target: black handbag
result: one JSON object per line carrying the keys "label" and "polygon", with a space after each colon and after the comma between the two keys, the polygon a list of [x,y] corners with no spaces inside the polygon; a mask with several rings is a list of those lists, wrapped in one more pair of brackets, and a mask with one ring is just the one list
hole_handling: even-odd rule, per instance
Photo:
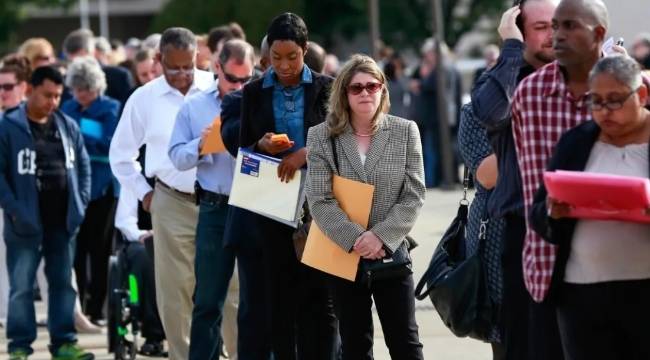
{"label": "black handbag", "polygon": [[458,337],[468,336],[479,340],[488,341],[491,330],[497,319],[498,307],[491,299],[488,293],[486,271],[482,256],[485,241],[487,221],[481,221],[479,236],[478,252],[466,257],[465,248],[465,238],[468,210],[467,190],[469,181],[467,168],[465,168],[464,183],[464,194],[456,217],[448,228],[434,252],[428,268],[417,285],[415,291],[415,297],[419,300],[424,300],[428,295],[444,324]]}
{"label": "black handbag", "polygon": [[[410,256],[409,251],[416,247],[417,243],[409,236],[407,236],[407,242],[398,247],[396,251],[392,253],[384,246],[384,249],[389,256],[378,260],[361,259],[360,264],[360,272],[357,281],[365,285],[370,288],[375,281],[398,278],[412,274],[412,262]],[[337,174],[340,176],[338,156],[334,137],[330,137],[330,143],[332,148],[333,158]]]}

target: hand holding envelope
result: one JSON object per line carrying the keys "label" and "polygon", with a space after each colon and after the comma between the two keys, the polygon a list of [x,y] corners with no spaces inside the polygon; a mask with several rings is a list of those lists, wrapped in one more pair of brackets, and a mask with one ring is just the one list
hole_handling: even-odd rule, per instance
{"label": "hand holding envelope", "polygon": [[205,155],[209,154],[222,152],[225,151],[225,146],[222,139],[221,134],[221,120],[220,116],[216,116],[211,124],[206,127],[202,132],[201,136],[201,140],[199,144],[199,150],[201,155]]}
{"label": "hand holding envelope", "polygon": [[[312,222],[301,261],[305,264],[322,271],[355,282],[360,256],[356,251],[348,253],[326,236],[318,226],[317,221]],[[351,221],[367,229],[375,186],[334,175],[332,182],[332,192],[339,205]]]}

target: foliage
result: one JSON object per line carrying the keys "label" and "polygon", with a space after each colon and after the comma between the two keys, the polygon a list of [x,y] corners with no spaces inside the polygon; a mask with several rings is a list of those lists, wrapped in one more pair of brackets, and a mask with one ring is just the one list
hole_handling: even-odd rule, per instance
{"label": "foliage", "polygon": [[31,5],[47,7],[62,7],[67,8],[78,0],[0,0],[0,53],[2,53],[8,48],[12,38],[12,34],[24,19],[24,15],[21,10],[23,5]]}

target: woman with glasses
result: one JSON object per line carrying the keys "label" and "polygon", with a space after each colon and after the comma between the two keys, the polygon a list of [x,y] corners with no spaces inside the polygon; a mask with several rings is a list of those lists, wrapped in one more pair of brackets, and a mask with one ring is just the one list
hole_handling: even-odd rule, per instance
{"label": "woman with glasses", "polygon": [[0,118],[2,113],[16,107],[26,99],[27,85],[31,75],[31,70],[29,61],[26,57],[18,55],[10,55],[2,59],[0,70]]}
{"label": "woman with glasses", "polygon": [[[386,77],[371,57],[356,54],[345,64],[332,87],[327,122],[310,129],[307,142],[308,156],[307,197],[314,221],[344,251],[357,253],[361,258],[361,267],[373,260],[389,258],[408,251],[407,236],[414,225],[424,201],[425,191],[422,150],[418,128],[415,122],[388,115],[390,103]],[[373,358],[373,333],[372,304],[374,299],[388,349],[392,359],[424,359],[415,317],[414,286],[411,272],[366,283],[359,270],[356,283],[338,278],[332,278],[342,344],[342,360],[369,360]],[[332,195],[332,179],[334,175],[374,185],[373,201],[367,230],[349,220]]]}
{"label": "woman with glasses", "polygon": [[[89,57],[79,57],[71,63],[66,74],[66,85],[72,90],[73,98],[62,104],[61,110],[78,122],[84,138],[84,143],[91,160],[91,198],[77,238],[75,269],[78,281],[79,294],[85,311],[90,317],[92,322],[97,324],[103,320],[103,307],[106,294],[108,261],[111,249],[113,230],[113,210],[116,200],[117,192],[109,162],[108,155],[110,143],[117,124],[120,105],[118,101],[103,95],[107,85],[104,73],[96,59]],[[90,258],[90,269],[87,268],[87,258]]]}
{"label": "woman with glasses", "polygon": [[[650,224],[608,220],[575,219],[570,217],[570,206],[549,197],[544,185],[537,192],[531,214],[531,225],[548,242],[559,245],[558,276],[554,276],[555,300],[559,327],[566,360],[630,359],[650,359],[650,338],[647,328],[650,316]],[[560,139],[549,165],[549,170],[568,170],[647,178],[650,174],[649,146],[650,134],[650,112],[645,108],[648,98],[648,88],[643,83],[639,65],[626,55],[602,58],[591,71],[589,81],[591,110],[593,119],[569,131]],[[650,213],[647,208],[648,221]]]}
{"label": "woman with glasses", "polygon": [[[267,32],[267,41],[270,49],[271,67],[262,78],[253,81],[243,88],[240,139],[241,147],[248,147],[256,152],[282,159],[278,171],[278,177],[285,182],[293,181],[295,173],[306,165],[307,150],[305,146],[307,130],[325,120],[327,96],[332,79],[311,70],[304,63],[304,55],[307,48],[308,32],[304,21],[295,14],[285,13],[272,20]],[[336,321],[323,274],[300,263],[293,246],[293,228],[260,215],[245,213],[250,217],[248,229],[238,229],[246,239],[240,241],[253,243],[260,247],[264,258],[261,275],[267,288],[269,318],[268,331],[274,358],[283,360],[302,359],[335,359],[337,355],[336,342]],[[287,134],[289,142],[273,142],[271,137],[276,134]]]}

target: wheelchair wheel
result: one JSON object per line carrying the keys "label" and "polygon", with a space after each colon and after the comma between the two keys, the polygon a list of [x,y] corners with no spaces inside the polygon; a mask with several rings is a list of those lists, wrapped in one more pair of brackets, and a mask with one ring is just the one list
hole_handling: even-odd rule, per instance
{"label": "wheelchair wheel", "polygon": [[109,258],[108,285],[108,314],[107,319],[108,347],[108,351],[117,354],[119,345],[124,341],[124,334],[121,333],[122,315],[122,296],[121,291],[123,283],[122,274],[122,270],[120,267],[117,256],[112,256]]}

